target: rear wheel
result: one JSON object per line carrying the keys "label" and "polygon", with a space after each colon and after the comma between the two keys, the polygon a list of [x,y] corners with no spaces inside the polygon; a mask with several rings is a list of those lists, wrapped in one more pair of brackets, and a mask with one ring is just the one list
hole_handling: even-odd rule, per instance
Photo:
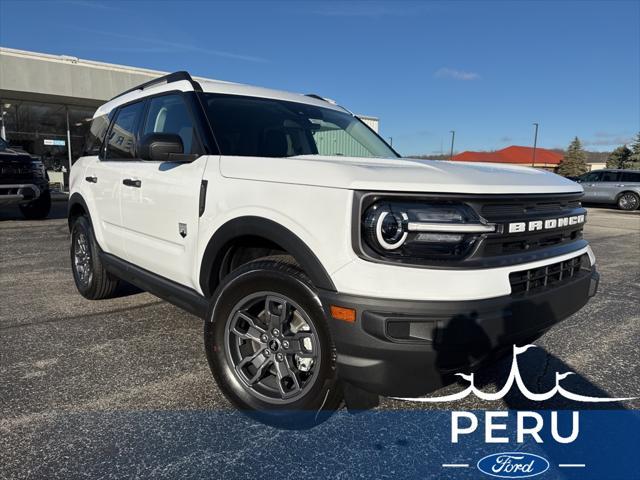
{"label": "rear wheel", "polygon": [[49,190],[45,190],[37,199],[26,204],[19,205],[21,212],[26,219],[34,220],[46,218],[49,214],[51,207],[51,195]]}
{"label": "rear wheel", "polygon": [[111,297],[118,286],[118,280],[106,271],[99,256],[99,251],[91,225],[86,216],[79,216],[72,225],[70,256],[74,280],[79,293],[88,299],[97,300]]}
{"label": "rear wheel", "polygon": [[306,428],[325,420],[342,402],[342,393],[337,380],[335,366],[335,354],[325,316],[310,282],[299,268],[280,257],[270,257],[247,264],[233,272],[219,288],[213,300],[205,326],[205,347],[212,372],[224,393],[236,406],[264,422],[287,428]]}
{"label": "rear wheel", "polygon": [[640,197],[636,193],[632,192],[623,192],[618,198],[617,205],[619,209],[629,211],[638,209],[640,205]]}

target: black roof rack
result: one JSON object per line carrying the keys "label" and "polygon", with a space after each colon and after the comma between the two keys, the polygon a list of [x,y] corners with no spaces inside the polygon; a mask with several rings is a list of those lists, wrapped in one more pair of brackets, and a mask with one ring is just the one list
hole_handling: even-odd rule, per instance
{"label": "black roof rack", "polygon": [[309,94],[305,94],[305,96],[317,99],[325,102],[330,103],[328,100],[321,96],[316,94],[310,93]]}
{"label": "black roof rack", "polygon": [[203,91],[199,83],[195,81],[187,71],[178,71],[157,78],[139,85],[123,92],[110,99],[110,101],[120,97],[128,93],[147,88],[156,85],[170,83],[185,80],[189,81],[192,85],[195,91]]}

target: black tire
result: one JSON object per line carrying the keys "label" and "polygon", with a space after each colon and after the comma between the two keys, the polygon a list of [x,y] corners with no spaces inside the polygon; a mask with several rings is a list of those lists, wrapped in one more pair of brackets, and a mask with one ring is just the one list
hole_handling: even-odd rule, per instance
{"label": "black tire", "polygon": [[117,288],[119,283],[118,279],[106,271],[99,257],[99,251],[90,222],[86,216],[80,216],[75,219],[71,231],[71,245],[70,250],[71,266],[75,283],[80,294],[89,300],[97,300],[111,297]]}
{"label": "black tire", "polygon": [[[326,319],[312,284],[299,267],[286,256],[273,256],[251,262],[234,271],[225,278],[212,297],[204,329],[205,349],[212,373],[225,396],[242,411],[263,422],[283,428],[294,429],[309,428],[326,420],[341,404],[343,396],[336,372],[334,347]],[[245,368],[255,368],[255,375],[260,376],[254,387],[250,386],[238,371],[243,371],[233,357],[243,349],[250,351],[243,360],[253,356],[256,362],[263,364],[256,368],[251,361]],[[249,329],[255,325],[252,335],[261,339],[241,339],[236,331],[241,329],[237,312],[251,312],[243,308],[252,302],[256,303],[252,315]],[[313,342],[314,357],[310,366],[302,364],[298,353],[290,353],[295,347],[285,340],[309,336],[309,343],[305,345],[305,340],[296,340],[299,349],[305,349]],[[269,326],[266,312],[284,299],[287,303],[281,303],[272,315],[273,323]],[[294,320],[305,329],[301,336],[298,329],[292,335]],[[270,328],[281,321],[280,337]],[[280,347],[292,347],[288,350],[278,350],[277,341],[274,350],[273,339],[281,342]],[[272,384],[269,391],[268,380]]]}
{"label": "black tire", "polygon": [[20,204],[19,207],[21,212],[26,219],[32,220],[43,219],[48,216],[51,208],[51,195],[49,190],[45,190],[36,200],[26,204]]}
{"label": "black tire", "polygon": [[619,195],[617,201],[617,205],[619,209],[627,211],[637,210],[640,206],[640,197],[634,192],[624,192]]}

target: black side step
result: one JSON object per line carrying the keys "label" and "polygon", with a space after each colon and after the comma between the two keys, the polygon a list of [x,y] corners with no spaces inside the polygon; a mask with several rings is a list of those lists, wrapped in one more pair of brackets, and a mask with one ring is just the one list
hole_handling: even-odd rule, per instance
{"label": "black side step", "polygon": [[167,301],[201,318],[206,318],[208,307],[208,302],[206,298],[194,290],[138,267],[115,256],[104,252],[100,252],[100,257],[107,270],[114,275],[135,286]]}

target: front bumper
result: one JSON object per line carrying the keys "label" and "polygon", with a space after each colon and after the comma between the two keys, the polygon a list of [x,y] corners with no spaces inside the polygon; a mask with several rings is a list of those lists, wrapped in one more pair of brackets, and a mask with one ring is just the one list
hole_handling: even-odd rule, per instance
{"label": "front bumper", "polygon": [[[482,300],[460,301],[416,301],[369,298],[324,291],[320,295],[330,326],[337,353],[338,374],[342,380],[366,391],[386,396],[413,397],[424,395],[452,382],[455,373],[472,371],[490,359],[509,349],[514,344],[521,344],[533,341],[555,324],[581,309],[597,291],[599,277],[594,265],[568,281],[539,290],[517,295],[508,295]],[[330,305],[356,309],[357,315],[354,323],[331,319]]]}
{"label": "front bumper", "polygon": [[5,205],[16,204],[35,200],[40,197],[43,189],[42,185],[39,186],[33,183],[17,183],[15,184],[0,184],[0,206]]}

